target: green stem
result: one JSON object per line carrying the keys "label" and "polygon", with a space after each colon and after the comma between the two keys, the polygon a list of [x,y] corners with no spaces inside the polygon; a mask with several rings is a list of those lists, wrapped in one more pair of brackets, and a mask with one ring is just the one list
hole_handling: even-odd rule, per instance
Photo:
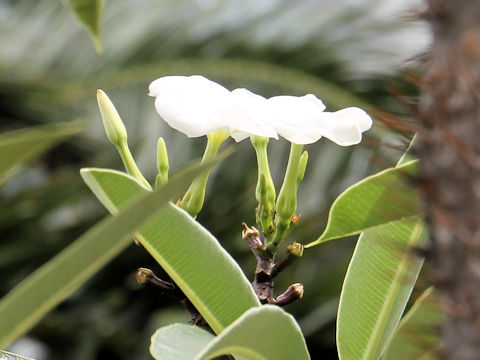
{"label": "green stem", "polygon": [[149,189],[151,190],[151,186],[141,173],[137,166],[126,141],[121,141],[118,146],[116,146],[117,150],[121,157],[123,163],[127,172],[138,180],[143,184]]}

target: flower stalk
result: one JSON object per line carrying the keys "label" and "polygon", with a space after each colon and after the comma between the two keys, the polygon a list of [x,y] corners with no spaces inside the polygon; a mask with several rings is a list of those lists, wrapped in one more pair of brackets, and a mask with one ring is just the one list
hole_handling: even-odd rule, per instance
{"label": "flower stalk", "polygon": [[255,193],[258,204],[256,211],[256,218],[257,224],[261,227],[263,232],[267,239],[271,237],[274,231],[275,198],[276,197],[276,193],[269,167],[267,149],[269,138],[257,136],[251,136],[251,142],[256,152],[258,167],[258,179]]}
{"label": "flower stalk", "polygon": [[[211,170],[207,169],[196,178],[194,180],[181,200],[179,200],[177,204],[187,211],[194,217],[201,211],[204,202],[206,186]],[[207,145],[201,161],[202,164],[207,161],[213,160],[217,154],[222,143],[228,138],[229,134],[223,130],[218,130],[207,134]]]}

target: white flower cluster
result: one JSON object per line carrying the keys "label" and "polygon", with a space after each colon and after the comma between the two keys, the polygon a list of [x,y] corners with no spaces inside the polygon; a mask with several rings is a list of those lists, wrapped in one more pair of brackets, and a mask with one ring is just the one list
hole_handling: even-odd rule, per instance
{"label": "white flower cluster", "polygon": [[342,146],[358,144],[362,138],[362,133],[372,126],[372,118],[360,108],[351,107],[335,112],[325,112],[325,105],[313,93],[301,97],[291,96],[277,96],[267,99],[246,89],[236,89],[232,91],[200,75],[191,76],[166,76],[153,81],[149,87],[149,95],[156,97],[155,104],[157,112],[172,127],[190,137],[198,137],[220,129],[226,129],[237,142],[254,135],[278,139],[278,134],[294,144],[308,144],[316,142],[323,136]]}

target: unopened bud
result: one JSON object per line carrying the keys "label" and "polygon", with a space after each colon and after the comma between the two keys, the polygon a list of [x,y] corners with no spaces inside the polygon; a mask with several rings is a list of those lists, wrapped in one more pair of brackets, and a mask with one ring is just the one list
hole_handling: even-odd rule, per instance
{"label": "unopened bud", "polygon": [[98,89],[97,92],[97,100],[101,115],[105,130],[108,138],[111,143],[116,146],[120,146],[122,142],[126,142],[127,138],[127,132],[125,127],[115,107],[107,95],[102,90]]}
{"label": "unopened bud", "polygon": [[269,139],[270,138],[258,136],[251,136],[251,142],[255,149],[257,158],[258,170],[258,177],[256,189],[256,198],[258,202],[256,217],[257,223],[261,228],[267,239],[270,238],[274,230],[274,224],[275,202],[276,192],[270,172],[267,151]]}
{"label": "unopened bud", "polygon": [[156,186],[165,185],[168,181],[169,165],[168,154],[164,139],[160,136],[157,143],[157,164],[158,174],[156,180]]}
{"label": "unopened bud", "polygon": [[300,158],[298,170],[297,181],[297,185],[303,180],[305,173],[308,161],[308,152],[306,151],[304,151],[301,156]]}
{"label": "unopened bud", "polygon": [[273,220],[274,210],[275,194],[275,190],[272,183],[267,181],[265,176],[262,172],[259,177],[256,191],[258,203],[256,214],[257,222],[261,227],[265,235],[267,236],[272,233],[274,229]]}
{"label": "unopened bud", "polygon": [[[207,183],[211,168],[209,168],[196,177],[181,200],[177,203],[194,217],[196,217],[203,207]],[[221,129],[207,134],[207,144],[201,163],[214,160],[222,143],[228,138],[228,134],[225,130]]]}
{"label": "unopened bud", "polygon": [[303,177],[303,175],[308,157],[305,151],[302,155],[303,145],[300,145],[292,143],[288,162],[283,183],[278,196],[276,204],[275,227],[275,233],[273,239],[267,245],[271,251],[275,251],[277,247],[286,237],[297,219],[295,213],[297,206],[297,193],[299,182],[299,177]]}

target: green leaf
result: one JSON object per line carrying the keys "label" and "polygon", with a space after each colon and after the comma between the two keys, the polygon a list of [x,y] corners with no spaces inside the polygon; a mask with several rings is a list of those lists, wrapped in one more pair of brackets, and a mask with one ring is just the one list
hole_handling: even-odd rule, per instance
{"label": "green leaf", "polygon": [[69,123],[64,123],[40,126],[11,131],[0,134],[0,185],[5,182],[15,167],[22,163],[31,159],[52,147],[61,141],[81,131],[82,127],[80,122],[71,122]]}
{"label": "green leaf", "polygon": [[154,359],[159,360],[192,360],[216,337],[207,331],[197,326],[178,323],[172,325],[166,326],[159,329],[155,332],[151,339],[150,352]]}
{"label": "green leaf", "polygon": [[[410,296],[424,259],[416,254],[415,249],[424,245],[426,238],[422,219],[418,216],[409,216],[368,229],[360,236],[346,274],[341,295],[337,318],[337,348],[341,360],[377,360],[382,355],[396,328]],[[394,183],[381,191],[397,193],[403,185],[400,196],[404,196],[399,205],[401,209],[391,209],[401,215],[403,211],[412,211],[418,208],[417,201],[412,189],[409,189],[400,174],[409,173],[415,170],[416,161],[412,161],[409,154],[413,141],[394,169],[390,169],[374,176],[381,186],[385,184],[385,174],[393,178],[386,183]],[[376,203],[381,211],[388,211],[388,204]],[[382,201],[391,201],[391,195],[386,196],[381,195]],[[401,173],[394,174],[396,169],[403,169]]]}
{"label": "green leaf", "polygon": [[[141,194],[128,204],[122,203],[123,210],[115,217],[108,217],[92,228],[47,263],[38,269],[3,298],[0,302],[0,348],[4,348],[35,325],[42,317],[98,271],[131,243],[131,234],[154,217],[162,212],[172,197],[178,198],[194,178],[207,167],[195,165],[184,170],[167,184],[154,192]],[[119,191],[129,191],[122,188],[123,183],[118,186]],[[131,179],[131,183],[138,184],[135,179]]]}
{"label": "green leaf", "polygon": [[300,329],[294,318],[277,306],[267,305],[250,309],[215,338],[204,330],[188,325],[179,324],[159,329],[152,337],[150,351],[155,360],[191,360],[212,359],[222,355],[232,354],[237,359],[244,358],[254,360],[274,359],[279,360],[302,360],[310,358]]}
{"label": "green leaf", "polygon": [[366,178],[347,189],[337,198],[330,209],[328,222],[324,233],[316,240],[306,245],[306,248],[314,246],[329,240],[354,235],[377,227],[386,224],[403,219],[418,216],[420,212],[415,191],[409,185],[405,178],[408,174],[412,174],[418,164],[418,160],[414,160],[397,167],[388,169]]}
{"label": "green leaf", "polygon": [[[238,265],[211,234],[182,209],[170,204],[161,211],[136,237],[142,245],[158,262],[190,300],[216,333],[219,333],[248,309],[260,305],[250,283],[247,279]],[[109,170],[93,169],[86,169],[81,171],[85,181],[97,197],[110,211],[115,212],[118,207],[139,195],[149,192],[129,175]]]}
{"label": "green leaf", "polygon": [[95,46],[98,53],[102,53],[102,47],[100,37],[100,21],[103,8],[103,0],[69,0],[69,4],[79,21],[83,24],[90,34]]}
{"label": "green leaf", "polygon": [[19,355],[4,351],[0,351],[0,360],[34,360],[31,358],[24,357]]}
{"label": "green leaf", "polygon": [[439,352],[443,345],[443,341],[441,337],[440,330],[444,317],[432,286],[422,294],[401,321],[390,343],[387,348],[383,357],[384,360],[398,360],[411,359],[434,360],[439,358]]}
{"label": "green leaf", "polygon": [[341,295],[337,321],[337,344],[340,360],[371,360],[379,358],[386,344],[397,325],[403,312],[421,267],[423,260],[414,253],[412,248],[421,245],[424,239],[422,220],[414,218],[392,223],[367,231],[360,236],[346,274]]}

